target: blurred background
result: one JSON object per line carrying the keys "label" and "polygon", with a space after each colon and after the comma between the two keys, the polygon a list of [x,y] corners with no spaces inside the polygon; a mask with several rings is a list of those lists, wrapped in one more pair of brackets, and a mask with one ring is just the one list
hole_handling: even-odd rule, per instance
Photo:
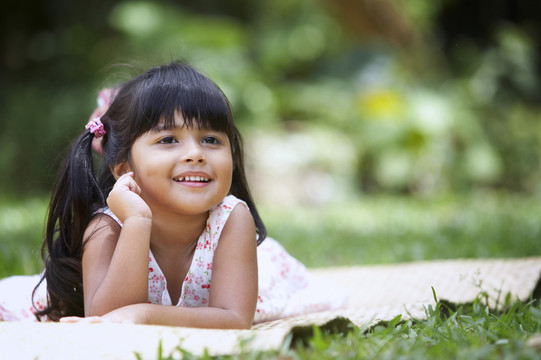
{"label": "blurred background", "polygon": [[[135,1],[99,0],[84,2],[61,0],[3,0],[1,9],[0,110],[0,231],[5,234],[2,247],[6,263],[15,252],[22,259],[8,271],[34,272],[35,247],[27,252],[21,243],[39,244],[47,200],[59,163],[71,140],[80,133],[95,105],[98,89],[114,85],[151,66],[179,58],[187,60],[220,85],[232,103],[235,119],[245,139],[251,186],[274,235],[293,247],[292,252],[310,265],[410,260],[459,256],[508,256],[540,253],[537,199],[541,197],[541,2],[534,0],[249,0]],[[487,245],[454,253],[440,250],[451,241],[446,235],[467,228],[475,220],[492,240],[500,235],[506,247],[492,253]],[[322,237],[319,246],[329,250],[341,240],[357,239],[356,247],[367,247],[376,228],[382,231],[373,252],[334,257],[326,251],[312,258],[308,249],[294,248],[300,239]],[[515,254],[511,245],[516,229],[518,225],[527,244]],[[432,252],[417,243],[419,227],[425,230]],[[527,224],[515,222],[517,218],[527,218]],[[415,242],[400,242],[398,235]],[[507,226],[499,229],[492,221]]]}

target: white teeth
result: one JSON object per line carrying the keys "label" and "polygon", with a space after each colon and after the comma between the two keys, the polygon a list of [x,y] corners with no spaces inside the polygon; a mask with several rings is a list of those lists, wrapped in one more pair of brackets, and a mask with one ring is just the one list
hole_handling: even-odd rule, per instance
{"label": "white teeth", "polygon": [[210,180],[206,178],[199,176],[187,176],[185,177],[173,178],[174,181],[182,182],[182,181],[201,182],[207,182]]}

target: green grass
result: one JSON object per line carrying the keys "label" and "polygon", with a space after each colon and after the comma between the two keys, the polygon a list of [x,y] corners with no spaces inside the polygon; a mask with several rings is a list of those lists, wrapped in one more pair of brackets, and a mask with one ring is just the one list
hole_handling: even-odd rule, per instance
{"label": "green grass", "polygon": [[440,303],[434,308],[427,308],[428,320],[424,321],[410,320],[402,322],[400,316],[390,322],[367,329],[354,328],[342,337],[316,330],[307,347],[299,347],[296,354],[290,357],[328,359],[471,359],[529,358],[534,359],[541,356],[525,343],[530,334],[540,331],[541,312],[538,306],[516,303],[501,313],[492,313],[479,298],[473,304],[460,307],[454,311]]}
{"label": "green grass", "polygon": [[[307,339],[290,337],[289,342],[281,350],[219,357],[216,359],[277,359],[284,360],[307,359],[404,359],[465,359],[469,360],[482,359],[540,359],[541,354],[527,343],[529,337],[541,331],[541,307],[537,302],[507,304],[506,309],[495,312],[487,307],[483,298],[479,297],[471,304],[463,305],[456,308],[440,302],[434,307],[430,306],[426,309],[427,320],[410,319],[402,320],[401,315],[388,322],[361,328],[350,325],[349,330],[337,332],[330,329],[323,330],[315,327],[311,336]],[[190,354],[184,353],[184,359],[198,359]],[[179,358],[160,355],[160,359]],[[211,359],[208,355],[199,359]]]}
{"label": "green grass", "polygon": [[[287,209],[261,205],[260,210],[269,230],[269,234],[281,242],[292,254],[310,267],[356,264],[376,264],[452,258],[501,257],[521,257],[541,255],[541,202],[536,198],[497,193],[479,193],[468,196],[421,199],[388,196],[360,198],[348,204],[338,204],[322,207],[303,207]],[[485,307],[482,295],[474,303],[453,308],[441,303],[434,308],[427,308],[427,320],[403,320],[399,318],[370,328],[349,327],[347,331],[334,332],[316,328],[308,338],[291,337],[291,344],[278,351],[248,353],[226,359],[418,359],[430,358],[447,359],[540,359],[541,355],[525,342],[530,336],[541,333],[541,305],[537,302],[506,304],[503,310],[497,311]],[[16,274],[31,274],[41,271],[39,252],[47,203],[45,198],[18,201],[0,200],[0,277]]]}

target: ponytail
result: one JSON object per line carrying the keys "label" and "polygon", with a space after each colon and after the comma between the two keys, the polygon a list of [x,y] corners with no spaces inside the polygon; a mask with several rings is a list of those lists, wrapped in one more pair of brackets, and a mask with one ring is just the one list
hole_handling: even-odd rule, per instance
{"label": "ponytail", "polygon": [[84,233],[95,211],[99,208],[105,206],[105,197],[97,181],[93,163],[92,144],[94,136],[90,131],[86,131],[75,142],[58,175],[49,206],[45,237],[41,251],[45,266],[45,270],[38,286],[45,280],[47,285],[48,303],[46,308],[35,313],[38,320],[45,316],[50,320],[57,321],[64,316],[84,316],[84,304],[82,280],[82,267],[81,262],[84,244]]}

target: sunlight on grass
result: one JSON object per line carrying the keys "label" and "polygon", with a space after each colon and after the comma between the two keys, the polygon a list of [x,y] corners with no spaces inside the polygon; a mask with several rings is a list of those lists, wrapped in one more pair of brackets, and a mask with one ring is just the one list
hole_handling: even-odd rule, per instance
{"label": "sunlight on grass", "polygon": [[510,304],[503,312],[494,312],[485,306],[480,299],[476,299],[473,304],[461,306],[457,309],[452,309],[441,303],[434,307],[427,307],[427,321],[408,320],[404,322],[399,316],[389,322],[370,328],[355,328],[345,336],[333,336],[316,330],[307,348],[298,348],[298,358],[303,359],[313,358],[324,359],[478,359],[538,359],[539,355],[534,349],[525,345],[526,341],[531,334],[541,331],[539,305],[518,303]]}
{"label": "sunlight on grass", "polygon": [[419,199],[408,197],[368,197],[346,204],[338,204],[325,207],[310,207],[286,210],[274,207],[261,207],[262,216],[267,225],[270,236],[280,241],[292,254],[311,267],[354,264],[394,263],[399,262],[454,258],[495,257],[521,257],[541,254],[541,244],[538,240],[541,229],[541,206],[536,200],[502,194],[479,193],[466,197],[444,197],[436,199]]}

